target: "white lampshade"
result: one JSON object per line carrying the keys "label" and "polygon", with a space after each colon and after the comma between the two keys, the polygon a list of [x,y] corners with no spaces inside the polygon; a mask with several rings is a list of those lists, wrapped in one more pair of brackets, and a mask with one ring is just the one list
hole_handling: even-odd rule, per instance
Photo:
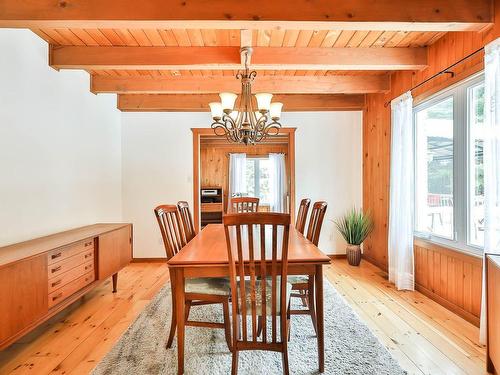
{"label": "white lampshade", "polygon": [[225,92],[219,94],[222,104],[222,108],[224,112],[229,113],[233,111],[235,100],[236,102],[237,95],[233,93]]}
{"label": "white lampshade", "polygon": [[255,94],[255,96],[257,100],[257,105],[260,112],[266,111],[270,111],[271,101],[273,95],[268,93],[257,93],[259,94]]}
{"label": "white lampshade", "polygon": [[223,111],[222,110],[222,104],[219,102],[210,102],[209,105],[211,112],[212,118],[215,119],[221,119]]}
{"label": "white lampshade", "polygon": [[237,117],[238,117],[239,111],[233,111],[228,115],[234,120],[232,121],[236,121]]}
{"label": "white lampshade", "polygon": [[272,104],[271,102],[270,113],[270,117],[277,120],[281,117],[281,113],[283,105],[283,103],[277,102],[273,102]]}

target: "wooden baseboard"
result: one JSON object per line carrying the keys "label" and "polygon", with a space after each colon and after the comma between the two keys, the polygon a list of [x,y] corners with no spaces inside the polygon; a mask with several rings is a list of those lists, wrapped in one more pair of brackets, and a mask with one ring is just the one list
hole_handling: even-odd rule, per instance
{"label": "wooden baseboard", "polygon": [[345,259],[347,258],[346,254],[329,254],[328,256],[332,259]]}
{"label": "wooden baseboard", "polygon": [[362,255],[362,259],[363,259],[374,265],[382,270],[382,271],[387,272],[388,272],[388,268],[387,265],[383,264],[372,258],[364,254]]}
{"label": "wooden baseboard", "polygon": [[445,299],[424,287],[418,284],[415,284],[415,289],[429,298],[438,303],[449,310],[458,315],[472,324],[479,327],[480,323],[480,319],[476,316],[451,302]]}
{"label": "wooden baseboard", "polygon": [[134,263],[163,263],[167,262],[167,258],[136,258],[134,257],[131,262]]}

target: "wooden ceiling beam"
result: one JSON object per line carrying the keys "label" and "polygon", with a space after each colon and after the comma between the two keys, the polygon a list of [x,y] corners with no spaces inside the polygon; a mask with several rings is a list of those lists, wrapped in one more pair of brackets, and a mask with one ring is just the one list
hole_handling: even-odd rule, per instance
{"label": "wooden ceiling beam", "polygon": [[[118,109],[131,112],[142,111],[146,112],[151,111],[157,112],[162,111],[205,112],[209,112],[208,103],[214,101],[219,101],[220,99],[217,94],[180,94],[176,95],[168,94],[122,94],[118,96]],[[340,94],[290,94],[286,95],[274,95],[273,100],[284,103],[284,111],[335,111],[358,110],[363,109],[365,102],[365,96],[361,94],[346,95]]]}
{"label": "wooden ceiling beam", "polygon": [[178,1],[142,0],[139,6],[135,0],[107,0],[104,5],[102,0],[40,0],[34,1],[0,0],[0,27],[45,28],[49,27],[100,28],[169,28],[250,29],[283,29],[392,30],[425,31],[454,31],[479,30],[493,22],[492,0],[448,0],[418,1],[382,0],[375,1],[363,0],[339,1],[315,0],[313,6],[309,0],[299,0],[292,3],[288,0],[254,0],[250,2],[199,0]]}
{"label": "wooden ceiling beam", "polygon": [[[238,93],[242,90],[240,81],[231,76],[205,76],[201,77],[189,76],[155,77],[119,77],[91,75],[91,92],[96,93],[117,93],[121,94],[130,93],[140,94],[145,93],[184,94],[203,94],[225,92],[233,92]],[[275,94],[357,94],[387,92],[390,88],[390,78],[386,75],[331,75],[329,76],[258,76],[252,86],[253,92],[269,92]]]}
{"label": "wooden ceiling beam", "polygon": [[[49,54],[49,64],[56,69],[106,70],[110,69],[125,70],[129,69],[138,70],[236,70],[241,68],[240,47],[143,47],[121,46],[51,46]],[[425,47],[415,48],[309,48],[253,47],[251,68],[259,70],[418,70],[427,67],[427,51]]]}

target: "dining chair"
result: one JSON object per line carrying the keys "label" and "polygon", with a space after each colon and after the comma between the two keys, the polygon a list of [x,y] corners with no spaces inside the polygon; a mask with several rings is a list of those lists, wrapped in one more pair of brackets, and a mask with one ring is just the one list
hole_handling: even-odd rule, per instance
{"label": "dining chair", "polygon": [[245,213],[225,215],[223,219],[227,246],[231,289],[233,338],[232,345],[232,375],[237,374],[239,352],[246,350],[258,350],[277,351],[282,353],[283,370],[284,374],[289,374],[288,353],[288,342],[289,304],[292,285],[281,280],[287,280],[288,250],[290,215],[278,213]]}
{"label": "dining chair", "polygon": [[196,234],[191,213],[190,214],[189,204],[185,201],[178,201],[177,206],[183,226],[184,233],[186,242],[190,242],[196,235]]}
{"label": "dining chair", "polygon": [[301,200],[298,211],[297,216],[295,227],[300,234],[304,234],[304,231],[308,212],[310,205],[311,200],[308,198],[306,198]]}
{"label": "dining chair", "polygon": [[[231,331],[229,315],[229,298],[230,292],[228,280],[225,278],[187,278],[185,281],[185,326],[207,327],[225,329],[225,338],[229,349],[231,350]],[[168,261],[178,253],[187,242],[183,233],[183,228],[179,212],[176,205],[161,205],[153,209],[158,222],[163,240]],[[223,314],[223,323],[206,322],[198,321],[189,321],[190,306],[208,305],[210,304],[222,304]],[[171,348],[177,324],[176,319],[175,284],[172,282],[172,314],[170,331],[168,339],[166,344],[166,348]]]}
{"label": "dining chair", "polygon": [[[317,321],[315,309],[314,292],[314,277],[310,275],[300,275],[296,276],[288,277],[288,282],[292,283],[293,291],[291,297],[300,298],[304,307],[308,307],[306,309],[297,310],[293,309],[289,313],[296,315],[301,314],[299,315],[307,314],[311,316],[311,318],[315,332],[317,332]],[[323,222],[327,207],[327,202],[319,201],[313,204],[306,237],[310,241],[317,246],[319,242],[319,239]]]}
{"label": "dining chair", "polygon": [[258,212],[258,208],[260,199],[255,197],[237,197],[231,199],[230,204],[230,208],[229,213],[241,213]]}

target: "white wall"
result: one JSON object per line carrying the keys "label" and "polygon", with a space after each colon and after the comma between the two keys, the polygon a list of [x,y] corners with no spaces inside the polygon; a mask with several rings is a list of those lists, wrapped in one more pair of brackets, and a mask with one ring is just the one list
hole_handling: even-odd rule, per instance
{"label": "white wall", "polygon": [[193,188],[193,153],[191,128],[208,126],[210,119],[208,113],[124,113],[122,115],[122,174],[123,220],[134,224],[134,257],[165,257],[165,252],[153,210],[158,204],[175,203],[180,200],[187,200],[192,208]]}
{"label": "white wall", "polygon": [[[122,113],[122,136],[123,220],[134,222],[134,257],[165,257],[160,235],[152,209],[159,203],[174,203],[180,200],[186,200],[192,204],[193,177],[192,172],[192,135],[191,128],[208,126],[210,121],[209,113]],[[327,253],[344,252],[345,244],[338,236],[331,221],[353,205],[360,206],[362,198],[362,112],[305,112],[303,113],[284,113],[282,124],[297,127],[296,140],[296,187],[297,201],[303,197],[309,197],[313,200],[326,200],[329,204],[320,242],[320,248]]]}
{"label": "white wall", "polygon": [[47,44],[30,31],[0,29],[0,239],[0,246],[91,223],[121,221],[121,177],[120,114],[116,107],[115,95],[94,95],[89,92],[89,76],[85,71],[55,71],[48,66]]}
{"label": "white wall", "polygon": [[323,200],[328,203],[327,210],[320,237],[319,248],[326,254],[345,253],[345,243],[332,222],[354,206],[361,207],[362,203],[362,111],[355,112],[292,112],[284,114],[284,122],[286,126],[297,127],[296,136],[296,200],[298,204],[303,197],[307,197],[314,201]]}

